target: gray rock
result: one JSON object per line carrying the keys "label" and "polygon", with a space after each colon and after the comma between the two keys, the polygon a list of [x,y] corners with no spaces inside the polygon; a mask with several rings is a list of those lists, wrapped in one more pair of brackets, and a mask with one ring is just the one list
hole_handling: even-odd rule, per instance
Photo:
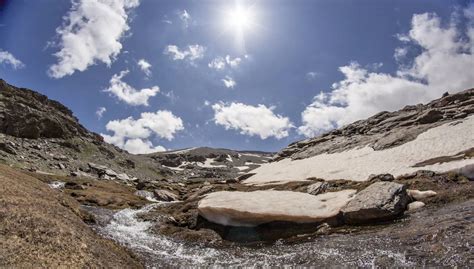
{"label": "gray rock", "polygon": [[162,190],[162,189],[160,190],[154,190],[154,196],[156,200],[168,202],[175,201],[179,200],[179,196],[167,190]]}
{"label": "gray rock", "polygon": [[438,110],[429,110],[425,112],[416,119],[417,122],[421,124],[427,124],[435,122],[443,118],[443,113]]}
{"label": "gray rock", "polygon": [[369,181],[393,181],[395,179],[393,175],[389,174],[381,174],[377,175],[372,175],[369,177]]}
{"label": "gray rock", "polygon": [[13,155],[17,155],[17,153],[15,149],[11,144],[12,143],[4,142],[0,142],[0,150]]}
{"label": "gray rock", "polygon": [[130,180],[130,178],[127,174],[123,173],[119,174],[117,174],[116,178],[120,180],[122,180],[126,181]]}
{"label": "gray rock", "polygon": [[404,185],[392,182],[376,182],[358,193],[342,210],[344,221],[349,224],[358,224],[389,220],[396,218],[404,212],[410,199]]}
{"label": "gray rock", "polygon": [[328,187],[330,185],[326,182],[317,182],[313,184],[312,184],[307,187],[307,193],[312,195],[316,195],[321,193],[325,191]]}

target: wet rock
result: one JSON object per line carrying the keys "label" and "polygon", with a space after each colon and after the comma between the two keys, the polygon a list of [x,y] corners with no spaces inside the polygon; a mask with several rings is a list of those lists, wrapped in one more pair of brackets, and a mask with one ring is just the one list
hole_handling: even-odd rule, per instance
{"label": "wet rock", "polygon": [[316,195],[321,193],[325,191],[329,186],[330,185],[326,182],[317,182],[313,184],[312,184],[307,187],[307,193],[312,195]]}
{"label": "wet rock", "polygon": [[336,192],[332,192],[321,194],[316,196],[299,192],[266,190],[265,191],[243,192],[234,192],[222,191],[209,194],[199,202],[198,207],[199,215],[211,222],[226,226],[232,226],[251,227],[266,223],[277,222],[312,223],[323,222],[330,220],[333,221],[343,207],[351,200],[356,190],[347,190]]}
{"label": "wet rock", "polygon": [[373,222],[378,221],[382,221],[394,219],[403,213],[408,203],[409,199],[404,185],[392,182],[376,182],[360,192],[342,209],[344,221],[349,224],[356,224]]}
{"label": "wet rock", "polygon": [[431,190],[424,191],[414,190],[407,190],[408,195],[414,199],[415,200],[420,200],[428,198],[436,195],[437,193]]}
{"label": "wet rock", "polygon": [[424,203],[420,201],[416,201],[409,203],[407,207],[407,211],[410,212],[414,211],[425,206],[425,203]]}
{"label": "wet rock", "polygon": [[178,201],[179,199],[178,195],[175,194],[167,190],[154,190],[154,196],[156,200],[168,202],[174,201]]}

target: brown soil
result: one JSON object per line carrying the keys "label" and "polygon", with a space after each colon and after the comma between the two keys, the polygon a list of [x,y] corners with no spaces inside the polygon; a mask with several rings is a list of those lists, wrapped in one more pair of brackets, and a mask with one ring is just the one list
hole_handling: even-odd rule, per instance
{"label": "brown soil", "polygon": [[110,240],[105,239],[96,234],[82,221],[92,219],[89,215],[81,211],[79,203],[60,192],[52,189],[36,178],[14,170],[4,165],[0,165],[0,267],[33,268],[55,268],[59,267],[68,268],[143,268],[142,264],[129,252],[122,247]]}

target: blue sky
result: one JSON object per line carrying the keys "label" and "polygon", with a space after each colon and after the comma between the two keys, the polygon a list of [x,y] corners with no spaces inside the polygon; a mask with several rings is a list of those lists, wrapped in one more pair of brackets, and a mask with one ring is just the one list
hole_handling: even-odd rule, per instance
{"label": "blue sky", "polygon": [[315,1],[264,0],[258,1],[148,0],[96,0],[54,1],[2,0],[0,4],[0,77],[11,84],[36,90],[68,106],[88,129],[103,134],[107,141],[135,153],[200,146],[276,151],[290,143],[369,116],[382,110],[395,110],[405,105],[428,101],[448,90],[452,92],[474,86],[474,7],[471,1],[448,1],[444,0],[406,1]]}

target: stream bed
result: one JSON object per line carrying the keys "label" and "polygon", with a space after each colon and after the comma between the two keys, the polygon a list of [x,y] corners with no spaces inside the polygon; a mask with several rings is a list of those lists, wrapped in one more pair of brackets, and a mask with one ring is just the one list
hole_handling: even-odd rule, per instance
{"label": "stream bed", "polygon": [[155,223],[141,220],[138,216],[160,205],[159,203],[151,204],[137,210],[129,209],[114,211],[99,208],[87,207],[88,211],[95,215],[99,223],[93,227],[104,236],[110,238],[129,248],[140,257],[148,268],[197,266],[216,267],[257,267],[311,265],[322,267],[344,266],[349,267],[376,267],[451,266],[474,268],[474,200],[469,200],[461,203],[451,204],[438,208],[425,208],[391,224],[361,227],[356,229],[349,229],[345,232],[307,238],[303,238],[297,243],[280,240],[274,243],[248,246],[236,243],[223,244],[222,247],[211,247],[197,244],[180,242],[168,237],[151,233],[149,230]]}

